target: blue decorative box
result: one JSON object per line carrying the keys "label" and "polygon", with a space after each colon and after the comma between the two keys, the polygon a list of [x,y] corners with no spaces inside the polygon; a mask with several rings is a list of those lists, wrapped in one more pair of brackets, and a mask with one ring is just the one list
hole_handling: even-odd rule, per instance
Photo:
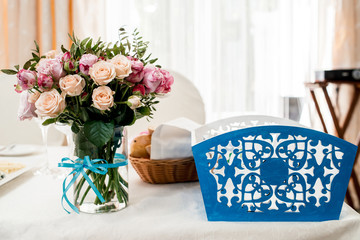
{"label": "blue decorative box", "polygon": [[258,116],[246,116],[218,121],[195,130],[193,134],[193,153],[207,215],[209,221],[319,221],[339,219],[340,212],[342,207],[357,149],[355,145],[333,136],[324,133],[299,126],[296,122],[278,118]]}

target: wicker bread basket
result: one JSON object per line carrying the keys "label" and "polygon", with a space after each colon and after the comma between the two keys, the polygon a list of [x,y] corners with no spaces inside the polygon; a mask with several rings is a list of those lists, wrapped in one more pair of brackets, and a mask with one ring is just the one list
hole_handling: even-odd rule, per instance
{"label": "wicker bread basket", "polygon": [[129,158],[132,165],[142,180],[149,183],[156,184],[174,183],[181,182],[198,181],[198,178],[196,170],[195,163],[193,157],[182,159],[156,160],[152,160],[145,158],[135,158],[130,155]]}

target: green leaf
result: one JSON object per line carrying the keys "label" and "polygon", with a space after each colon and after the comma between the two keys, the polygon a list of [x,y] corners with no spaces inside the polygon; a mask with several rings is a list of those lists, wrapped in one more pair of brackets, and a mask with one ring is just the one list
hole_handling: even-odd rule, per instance
{"label": "green leaf", "polygon": [[30,67],[31,70],[35,70],[35,67],[37,63],[35,61]]}
{"label": "green leaf", "polygon": [[19,71],[19,65],[16,65],[14,66],[17,71]]}
{"label": "green leaf", "polygon": [[159,58],[156,58],[149,61],[150,65],[151,64],[155,63],[158,59]]}
{"label": "green leaf", "polygon": [[40,51],[39,46],[36,41],[34,41],[36,48],[36,52],[39,53]]}
{"label": "green leaf", "polygon": [[31,60],[30,60],[26,62],[23,67],[24,69],[28,69],[31,65]]}
{"label": "green leaf", "polygon": [[40,59],[40,57],[34,53],[32,53],[32,55],[35,61],[39,61]]}
{"label": "green leaf", "polygon": [[150,108],[148,107],[141,107],[136,110],[144,116],[149,116],[151,112]]}
{"label": "green leaf", "polygon": [[[89,119],[89,115],[86,109],[88,108],[84,107],[81,107],[80,110],[80,118],[83,122],[87,122]],[[89,93],[88,96],[90,96]]]}
{"label": "green leaf", "polygon": [[84,131],[85,135],[89,141],[98,147],[102,147],[104,145],[110,140],[113,135],[114,129],[114,124],[113,122],[107,123],[105,123],[101,121],[89,121],[91,122],[86,122],[84,125]]}
{"label": "green leaf", "polygon": [[100,37],[97,42],[93,47],[92,50],[95,51],[96,51],[99,46],[102,42],[100,41]]}
{"label": "green leaf", "polygon": [[92,41],[92,39],[90,39],[88,43],[86,45],[86,49],[91,49]]}
{"label": "green leaf", "polygon": [[131,45],[128,39],[126,39],[129,52],[131,51]]}
{"label": "green leaf", "polygon": [[75,53],[76,49],[77,46],[74,44],[72,44],[70,50],[71,56],[74,57],[75,57]]}
{"label": "green leaf", "polygon": [[116,126],[125,126],[130,125],[132,124],[135,117],[135,114],[133,110],[131,109],[126,105],[122,105],[117,108],[118,115],[114,118]]}
{"label": "green leaf", "polygon": [[75,56],[79,58],[80,58],[82,54],[80,49],[78,46],[76,49]]}
{"label": "green leaf", "polygon": [[66,49],[65,48],[62,44],[61,47],[61,49],[63,53],[65,53],[69,51]]}
{"label": "green leaf", "polygon": [[85,45],[90,38],[90,37],[86,38],[85,39],[81,41],[80,45],[82,46],[86,46]]}
{"label": "green leaf", "polygon": [[74,43],[74,39],[73,39],[71,34],[69,32],[68,35],[71,41],[72,40]]}
{"label": "green leaf", "polygon": [[10,69],[1,69],[2,72],[8,75],[13,75],[17,74],[17,71]]}
{"label": "green leaf", "polygon": [[71,127],[72,132],[76,133],[75,134],[79,133],[80,129],[77,123],[74,121]]}
{"label": "green leaf", "polygon": [[50,119],[46,119],[42,124],[44,126],[45,126],[55,123],[57,120],[57,118],[48,118]]}
{"label": "green leaf", "polygon": [[97,147],[89,141],[87,137],[85,135],[83,130],[80,130],[78,133],[73,135],[74,145],[75,149],[74,150],[75,157],[76,156],[83,159],[85,156],[89,156],[92,159],[99,158],[98,151]]}
{"label": "green leaf", "polygon": [[147,61],[150,57],[152,54],[151,52],[144,60]]}

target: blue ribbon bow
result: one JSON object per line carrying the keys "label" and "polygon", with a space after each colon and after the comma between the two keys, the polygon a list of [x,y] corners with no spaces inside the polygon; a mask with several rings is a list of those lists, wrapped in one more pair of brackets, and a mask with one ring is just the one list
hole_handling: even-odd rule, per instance
{"label": "blue ribbon bow", "polygon": [[[79,158],[74,161],[66,157],[61,159],[61,163],[58,164],[58,167],[73,168],[73,171],[64,179],[63,184],[63,193],[61,202],[63,208],[66,212],[70,214],[70,212],[65,208],[63,203],[64,199],[71,208],[77,213],[80,211],[71,203],[67,197],[67,192],[74,183],[81,173],[82,174],[101,202],[104,203],[105,201],[103,197],[89,177],[83,169],[87,169],[93,172],[98,174],[105,175],[109,168],[116,168],[121,166],[125,166],[129,163],[126,158],[123,154],[115,154],[115,159],[123,159],[124,161],[118,163],[108,164],[106,160],[102,159],[95,159],[91,160],[89,156],[85,156],[84,159]],[[67,178],[72,175],[74,175],[72,179],[66,187]],[[105,164],[98,164],[98,162],[105,162]]]}

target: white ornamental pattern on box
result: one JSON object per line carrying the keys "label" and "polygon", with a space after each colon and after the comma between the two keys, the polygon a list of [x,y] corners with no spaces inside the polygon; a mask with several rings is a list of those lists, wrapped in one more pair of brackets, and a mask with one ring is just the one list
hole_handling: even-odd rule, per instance
{"label": "white ornamental pattern on box", "polygon": [[210,173],[215,178],[217,185],[217,201],[230,207],[236,204],[247,208],[249,212],[261,212],[271,210],[278,210],[286,212],[299,212],[301,207],[307,204],[312,204],[318,207],[322,204],[330,201],[332,180],[339,172],[342,158],[344,154],[339,148],[332,145],[324,145],[320,140],[316,141],[297,135],[272,133],[265,135],[250,135],[237,140],[230,140],[226,146],[217,145],[209,149],[206,154]]}
{"label": "white ornamental pattern on box", "polygon": [[280,124],[275,122],[269,121],[264,121],[254,120],[244,121],[238,120],[240,121],[235,121],[220,125],[215,129],[214,128],[210,129],[202,136],[204,138],[201,140],[206,140],[208,139],[227,132],[233,131],[250,127],[261,126],[279,125]]}

